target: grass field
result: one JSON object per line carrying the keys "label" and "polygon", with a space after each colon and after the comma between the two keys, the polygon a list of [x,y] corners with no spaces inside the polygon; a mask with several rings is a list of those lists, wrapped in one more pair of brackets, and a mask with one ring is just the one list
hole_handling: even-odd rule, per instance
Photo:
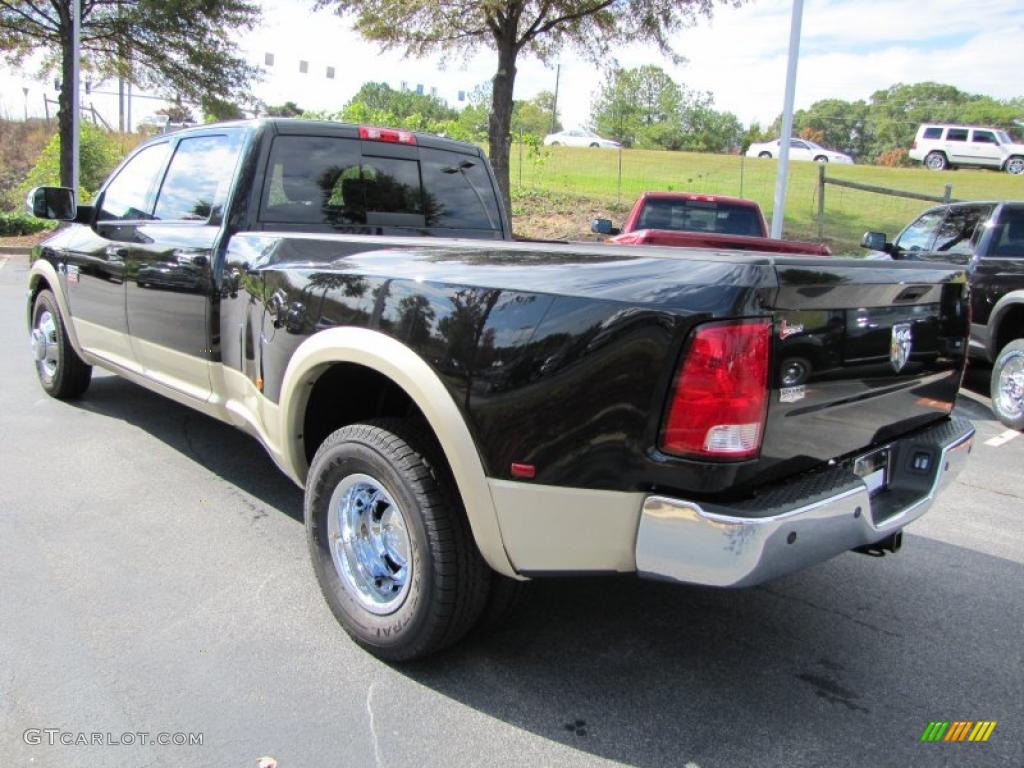
{"label": "grass field", "polygon": [[[778,162],[737,156],[642,150],[621,151],[558,147],[548,148],[540,158],[531,158],[529,151],[513,146],[510,160],[514,226],[518,233],[534,236],[580,237],[589,232],[590,215],[604,212],[620,225],[636,197],[643,191],[671,190],[742,196],[758,201],[770,222]],[[888,168],[865,165],[827,165],[829,177],[942,197],[945,185],[951,183],[953,199],[1024,199],[1024,177],[986,170],[929,171],[922,168]],[[892,236],[931,203],[830,186],[826,186],[824,239],[836,253],[858,254],[860,237],[867,230],[879,230]],[[798,162],[791,163],[784,230],[787,238],[817,240],[817,205],[818,169],[816,163]]]}

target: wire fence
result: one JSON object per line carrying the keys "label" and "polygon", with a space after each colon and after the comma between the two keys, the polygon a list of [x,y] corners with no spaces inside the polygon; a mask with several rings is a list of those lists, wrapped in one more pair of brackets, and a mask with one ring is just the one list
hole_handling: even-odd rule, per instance
{"label": "wire fence", "polygon": [[[770,222],[772,217],[778,162],[742,156],[622,149],[543,147],[515,143],[510,158],[510,179],[513,195],[569,195],[597,202],[623,216],[640,194],[646,191],[678,191],[743,197],[757,201]],[[884,188],[886,193],[828,183],[824,188],[819,181],[819,164],[808,162],[791,163],[785,213],[784,233],[787,238],[825,242],[836,254],[863,255],[859,245],[863,233],[871,229],[893,235],[926,208],[952,193],[949,176],[915,168],[886,168],[874,166],[829,164],[824,168],[827,178],[860,186]],[[1024,187],[1018,179],[987,171],[957,171],[959,198],[992,197],[993,184],[1014,185],[1003,197],[1021,197]],[[930,200],[892,196],[901,190]],[[579,233],[589,232],[589,221],[579,220]],[[819,189],[827,188],[822,209],[819,205]]]}

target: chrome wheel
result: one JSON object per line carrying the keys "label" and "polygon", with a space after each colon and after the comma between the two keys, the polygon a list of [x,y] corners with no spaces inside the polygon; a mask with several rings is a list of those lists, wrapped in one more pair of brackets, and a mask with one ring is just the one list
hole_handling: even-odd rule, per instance
{"label": "chrome wheel", "polygon": [[1007,360],[999,372],[997,387],[998,409],[1010,419],[1016,419],[1024,415],[1024,355],[1017,354]]}
{"label": "chrome wheel", "polygon": [[810,371],[810,364],[805,360],[801,358],[791,358],[782,362],[781,366],[781,385],[785,387],[795,386],[804,383],[808,378]]}
{"label": "chrome wheel", "polygon": [[348,591],[367,610],[378,615],[394,613],[402,604],[411,584],[411,546],[405,518],[399,506],[379,481],[366,474],[352,474],[343,478],[331,496],[327,519],[327,533],[334,566]]}
{"label": "chrome wheel", "polygon": [[31,344],[33,356],[40,376],[47,381],[52,380],[56,374],[59,366],[59,349],[55,319],[49,310],[44,309],[37,317],[35,325],[31,333]]}
{"label": "chrome wheel", "polygon": [[931,170],[944,170],[947,165],[947,161],[944,155],[938,152],[931,152],[926,157],[924,162],[925,166]]}
{"label": "chrome wheel", "polygon": [[1012,157],[1007,162],[1005,167],[1008,172],[1015,175],[1019,175],[1024,174],[1024,158],[1020,157]]}

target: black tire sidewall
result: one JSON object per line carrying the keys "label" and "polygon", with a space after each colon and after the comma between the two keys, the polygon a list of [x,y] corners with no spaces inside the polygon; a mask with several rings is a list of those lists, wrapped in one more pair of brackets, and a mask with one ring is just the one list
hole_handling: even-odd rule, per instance
{"label": "black tire sidewall", "polygon": [[1024,356],[1024,340],[1016,340],[1003,347],[993,364],[992,374],[990,384],[990,394],[993,411],[1001,423],[1008,427],[1018,430],[1024,430],[1024,413],[1014,419],[1000,411],[998,396],[998,384],[1001,373],[1006,364],[1011,358]]}
{"label": "black tire sidewall", "polygon": [[[371,646],[380,654],[401,656],[408,645],[417,642],[428,619],[429,597],[433,589],[432,556],[428,549],[428,536],[420,511],[421,503],[413,483],[374,447],[358,440],[348,440],[333,445],[317,456],[309,475],[311,483],[306,505],[307,535],[313,567],[325,597],[332,611],[349,634],[362,645]],[[411,581],[407,595],[397,610],[387,615],[376,615],[364,608],[345,586],[334,565],[327,537],[327,519],[331,494],[344,477],[357,473],[370,475],[383,485],[402,510],[410,540],[411,562]]]}
{"label": "black tire sidewall", "polygon": [[35,366],[39,383],[48,394],[56,395],[61,391],[63,380],[67,374],[67,353],[68,347],[62,318],[54,295],[48,290],[43,290],[37,296],[33,305],[32,322],[32,330],[36,328],[40,316],[43,311],[48,311],[53,318],[56,334],[56,343],[58,347],[58,361],[56,369],[52,377],[48,381],[43,375],[37,362],[33,361]]}

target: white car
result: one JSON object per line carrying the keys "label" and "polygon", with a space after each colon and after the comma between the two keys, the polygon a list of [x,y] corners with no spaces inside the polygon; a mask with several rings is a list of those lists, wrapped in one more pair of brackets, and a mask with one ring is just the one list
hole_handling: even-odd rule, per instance
{"label": "white car", "polygon": [[[790,159],[820,162],[831,162],[845,164],[853,164],[853,160],[849,155],[822,147],[814,142],[804,139],[793,138],[790,142]],[[769,158],[778,158],[780,154],[780,140],[751,144],[746,153],[748,157]]]}
{"label": "white car", "polygon": [[581,129],[572,129],[546,135],[544,139],[544,144],[550,146],[588,147],[617,149],[621,147],[621,143],[611,140],[605,139],[592,132]]}
{"label": "white car", "polygon": [[910,158],[920,161],[930,170],[940,170],[962,166],[986,167],[1004,170],[1015,175],[1024,175],[1024,145],[1017,143],[1003,130],[989,127],[933,124],[924,124],[920,126],[909,154]]}

